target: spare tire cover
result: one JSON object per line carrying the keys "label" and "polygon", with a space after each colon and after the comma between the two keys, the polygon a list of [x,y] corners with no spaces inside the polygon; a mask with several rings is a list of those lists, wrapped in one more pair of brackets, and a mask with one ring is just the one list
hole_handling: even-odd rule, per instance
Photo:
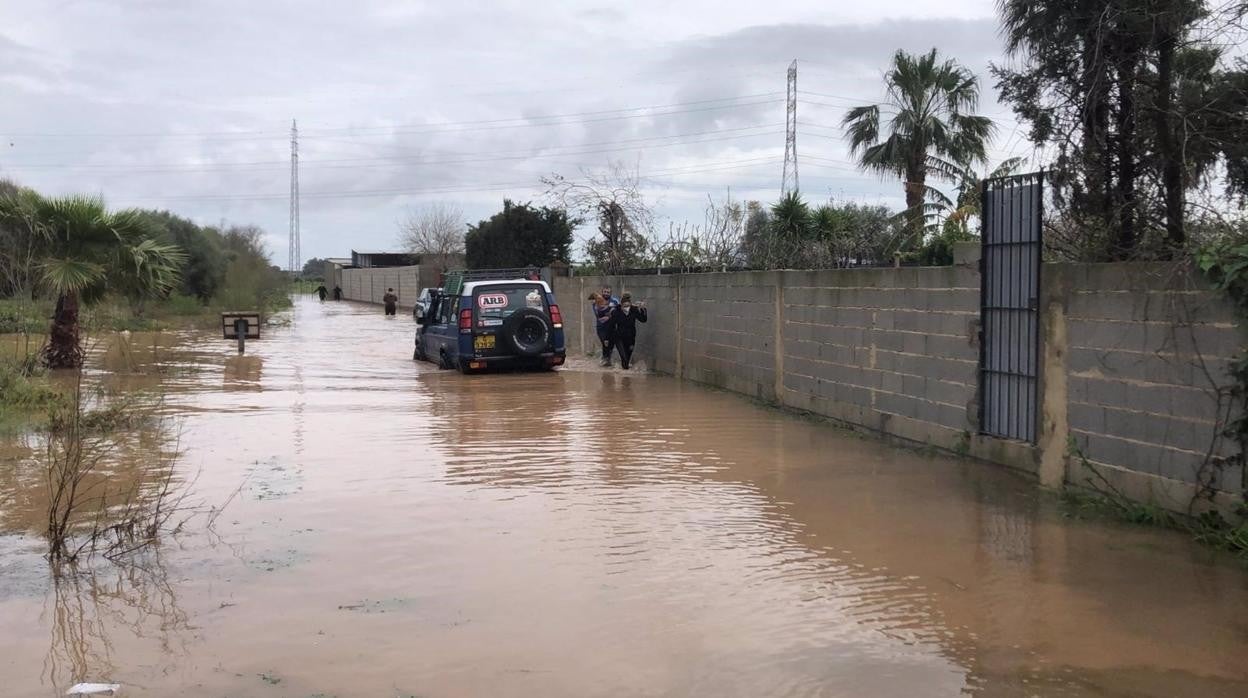
{"label": "spare tire cover", "polygon": [[551,330],[551,322],[547,314],[539,309],[525,308],[515,311],[505,322],[500,333],[517,354],[530,357],[539,355],[546,350],[550,340]]}

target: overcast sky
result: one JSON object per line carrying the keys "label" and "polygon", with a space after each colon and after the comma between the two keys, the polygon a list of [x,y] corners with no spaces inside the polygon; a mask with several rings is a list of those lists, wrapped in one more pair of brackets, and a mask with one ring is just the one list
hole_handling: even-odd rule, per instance
{"label": "overcast sky", "polygon": [[809,200],[846,199],[900,206],[900,184],[854,170],[838,128],[845,107],[882,98],[881,76],[893,51],[938,49],[982,75],[982,111],[1000,122],[991,160],[1032,153],[1022,131],[996,99],[986,65],[1002,56],[992,0],[878,0],[863,3],[635,0],[627,4],[595,2],[469,1],[248,2],[189,0],[64,1],[0,3],[0,175],[48,193],[99,193],[112,205],[166,208],[202,223],[253,223],[265,228],[274,262],[287,263],[291,119],[300,129],[303,257],[344,256],[352,249],[392,249],[404,210],[436,199],[456,203],[473,223],[499,209],[503,198],[541,201],[540,175],[603,169],[612,158],[638,165],[666,232],[668,220],[699,222],[707,195],[773,201],[779,193],[783,155],[785,70],[793,58],[799,63],[798,147],[801,189]]}

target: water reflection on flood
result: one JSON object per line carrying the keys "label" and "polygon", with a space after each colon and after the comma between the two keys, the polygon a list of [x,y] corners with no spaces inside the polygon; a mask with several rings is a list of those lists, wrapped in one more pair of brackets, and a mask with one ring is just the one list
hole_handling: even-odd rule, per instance
{"label": "water reflection on flood", "polygon": [[[195,487],[200,500],[231,503],[209,534],[183,535],[163,546],[136,578],[111,567],[53,582],[30,534],[0,536],[0,683],[17,695],[63,694],[65,678],[122,681],[132,695],[490,695],[494,696],[737,695],[1006,696],[1243,695],[1248,686],[1248,572],[1180,537],[1143,529],[1067,520],[1029,484],[997,469],[898,450],[670,379],[580,366],[555,373],[465,377],[409,361],[412,323],[362,305],[307,302],[297,305],[291,326],[270,331],[241,357],[220,339],[192,334],[131,339],[127,349],[97,349],[94,377],[115,388],[166,389],[164,408],[182,419],[183,469],[201,472]],[[0,503],[31,488],[29,443],[0,445]],[[4,507],[0,527],[26,532],[38,506]]]}

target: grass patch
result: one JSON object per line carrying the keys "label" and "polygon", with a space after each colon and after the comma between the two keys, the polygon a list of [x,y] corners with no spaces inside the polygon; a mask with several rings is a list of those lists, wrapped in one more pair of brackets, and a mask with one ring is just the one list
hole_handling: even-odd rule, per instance
{"label": "grass patch", "polygon": [[68,403],[66,395],[52,386],[47,379],[46,373],[34,354],[14,359],[0,359],[0,431],[9,431],[38,425],[47,421],[50,415],[59,411]]}
{"label": "grass patch", "polygon": [[0,301],[0,334],[32,334],[37,335],[45,333],[48,329],[52,315],[53,305],[46,301],[38,301],[7,299]]}

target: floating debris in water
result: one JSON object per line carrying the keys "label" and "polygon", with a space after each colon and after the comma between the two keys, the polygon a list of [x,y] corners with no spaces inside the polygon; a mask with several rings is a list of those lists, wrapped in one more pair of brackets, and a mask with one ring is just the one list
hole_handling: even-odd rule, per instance
{"label": "floating debris in water", "polygon": [[89,683],[80,683],[75,685],[68,690],[67,695],[75,696],[96,695],[117,695],[121,688],[121,684]]}

